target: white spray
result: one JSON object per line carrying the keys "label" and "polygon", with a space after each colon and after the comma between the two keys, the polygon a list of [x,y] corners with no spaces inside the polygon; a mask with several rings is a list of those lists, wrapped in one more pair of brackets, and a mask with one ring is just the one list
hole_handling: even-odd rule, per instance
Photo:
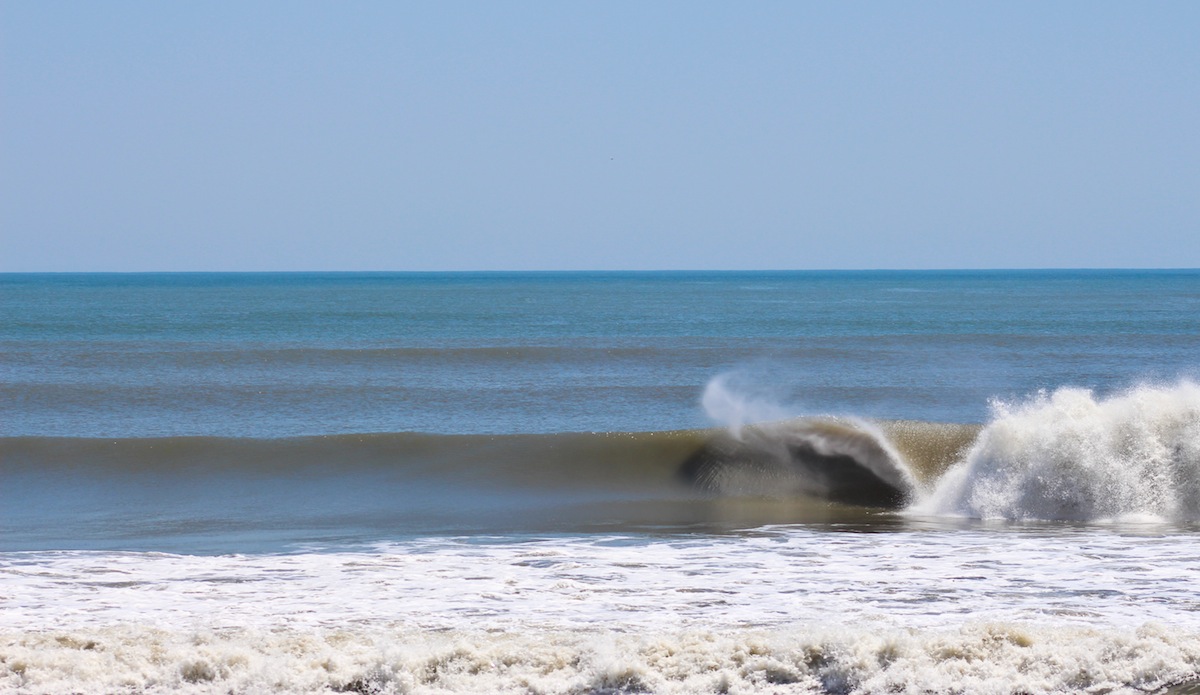
{"label": "white spray", "polygon": [[1147,520],[1200,521],[1200,386],[1186,381],[1171,387],[1141,386],[1108,398],[1098,398],[1089,390],[1065,387],[1018,404],[994,403],[994,416],[964,460],[947,472],[932,493],[912,508],[917,513],[963,515],[978,518],[1096,521],[1101,520]]}

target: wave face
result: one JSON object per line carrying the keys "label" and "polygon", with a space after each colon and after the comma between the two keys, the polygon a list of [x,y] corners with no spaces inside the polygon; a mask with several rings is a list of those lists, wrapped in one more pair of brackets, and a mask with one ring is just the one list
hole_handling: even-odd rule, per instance
{"label": "wave face", "polygon": [[1186,381],[1173,387],[1143,386],[1103,399],[1086,389],[1062,388],[1015,405],[997,404],[995,418],[985,427],[963,461],[947,472],[930,495],[913,507],[915,511],[928,514],[953,514],[985,519],[1098,521],[1143,519],[1185,522],[1200,520],[1200,385]]}
{"label": "wave face", "polygon": [[44,471],[48,469],[68,469],[79,475],[117,473],[165,476],[256,476],[298,477],[347,476],[370,471],[383,471],[414,479],[443,479],[465,483],[478,482],[546,488],[635,484],[650,486],[672,480],[675,466],[706,441],[708,431],[688,431],[632,433],[567,433],[543,435],[442,435],[415,433],[347,434],[277,439],[206,437],[129,438],[121,439],[38,437],[0,438],[0,451],[6,468],[13,471]]}
{"label": "wave face", "polygon": [[236,539],[233,545],[203,546],[216,551],[246,550],[238,543],[255,536],[264,543],[317,541],[333,536],[364,540],[429,533],[556,532],[648,528],[741,528],[774,523],[796,523],[859,518],[863,508],[902,508],[940,471],[973,428],[925,423],[871,423],[854,419],[802,418],[729,430],[493,436],[396,433],[267,439],[204,437],[117,439],[34,437],[0,438],[0,470],[6,483],[0,491],[0,524],[7,530],[1,547],[12,550],[57,547],[187,549],[186,543],[219,543],[222,537]]}
{"label": "wave face", "polygon": [[661,432],[498,436],[400,433],[276,439],[185,437],[116,440],[29,437],[0,439],[0,527],[5,529],[0,548],[13,550],[47,548],[144,549],[191,552],[253,552],[277,550],[295,543],[357,542],[410,535],[577,531],[612,527],[703,522],[711,514],[688,504],[692,491],[678,479],[677,466],[705,442],[703,432]]}
{"label": "wave face", "polygon": [[[811,496],[823,498],[855,497],[854,487],[877,487],[880,494],[908,496],[941,471],[978,430],[973,426],[900,421],[877,422],[848,418],[800,418],[748,426],[733,431],[723,429],[628,433],[565,433],[545,435],[439,435],[415,433],[389,433],[267,439],[180,437],[121,439],[34,437],[0,438],[0,457],[4,470],[13,475],[52,474],[59,483],[74,478],[122,475],[131,483],[139,476],[166,478],[329,478],[381,473],[413,481],[439,481],[466,486],[487,483],[501,490],[514,487],[546,491],[580,489],[650,492],[679,488],[681,480],[710,493],[735,496]],[[893,507],[898,500],[883,503],[864,491],[862,504]]]}
{"label": "wave face", "polygon": [[876,423],[852,418],[800,418],[791,420],[748,426],[714,434],[681,468],[685,476],[703,488],[725,495],[791,496],[804,495],[858,506],[898,508],[912,501],[930,477],[939,474],[977,430],[971,426],[896,421]]}

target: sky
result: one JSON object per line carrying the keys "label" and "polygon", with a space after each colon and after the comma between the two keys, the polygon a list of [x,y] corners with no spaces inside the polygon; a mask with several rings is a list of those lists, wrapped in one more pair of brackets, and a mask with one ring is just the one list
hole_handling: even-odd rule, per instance
{"label": "sky", "polygon": [[648,2],[128,2],[0,1],[0,271],[546,270],[1200,267],[1200,2]]}

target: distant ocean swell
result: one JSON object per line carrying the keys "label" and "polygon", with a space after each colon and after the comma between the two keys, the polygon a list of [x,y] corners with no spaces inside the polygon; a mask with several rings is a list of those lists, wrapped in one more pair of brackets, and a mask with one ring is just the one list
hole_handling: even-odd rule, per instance
{"label": "distant ocean swell", "polygon": [[552,503],[556,495],[597,495],[610,500],[683,499],[697,495],[727,498],[807,498],[865,507],[905,509],[910,513],[1018,520],[1150,520],[1189,522],[1200,520],[1200,385],[1184,382],[1170,387],[1142,386],[1103,399],[1081,389],[1064,388],[1015,404],[996,404],[994,419],[983,427],[909,421],[871,421],[854,418],[802,418],[722,430],[627,433],[569,433],[545,435],[438,435],[413,433],[341,435],[270,440],[204,437],[117,439],[14,437],[0,439],[0,463],[11,481],[53,478],[65,485],[73,479],[127,477],[208,479],[361,480],[391,481],[399,486],[430,484],[445,492],[485,487],[496,495],[536,493]]}

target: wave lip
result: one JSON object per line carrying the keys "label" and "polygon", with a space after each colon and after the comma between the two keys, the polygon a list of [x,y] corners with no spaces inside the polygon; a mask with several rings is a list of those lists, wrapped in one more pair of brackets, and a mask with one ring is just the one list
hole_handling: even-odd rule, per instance
{"label": "wave lip", "polygon": [[963,460],[947,471],[931,493],[911,508],[918,513],[1007,520],[1124,521],[1190,522],[1200,520],[1200,385],[1185,380],[1174,386],[1143,385],[1107,398],[1098,398],[1090,389],[1060,388],[1022,403],[993,405],[996,413]]}

